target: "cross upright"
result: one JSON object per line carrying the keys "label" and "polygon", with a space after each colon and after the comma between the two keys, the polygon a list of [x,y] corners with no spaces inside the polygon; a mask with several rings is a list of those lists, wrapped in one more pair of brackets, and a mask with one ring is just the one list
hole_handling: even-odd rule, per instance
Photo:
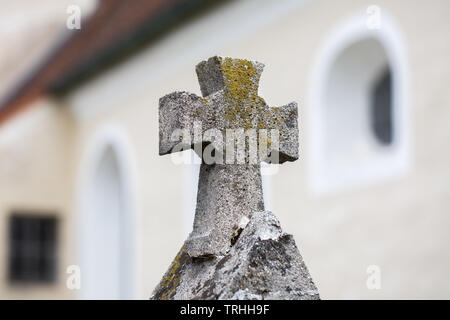
{"label": "cross upright", "polygon": [[[258,62],[241,59],[224,58],[215,56],[198,64],[196,70],[203,98],[186,92],[174,92],[161,98],[159,102],[159,154],[163,155],[192,148],[202,159],[199,178],[196,209],[193,229],[183,247],[190,257],[203,258],[225,254],[238,236],[243,223],[255,212],[264,210],[260,162],[281,163],[298,160],[298,143],[297,104],[293,102],[280,107],[269,107],[258,94],[259,81],[264,65]],[[243,149],[235,148],[235,144],[229,141],[240,143]],[[253,146],[259,151],[256,158]],[[235,153],[238,160],[233,161]],[[258,138],[251,135],[256,132]],[[222,138],[226,136],[226,144]]]}

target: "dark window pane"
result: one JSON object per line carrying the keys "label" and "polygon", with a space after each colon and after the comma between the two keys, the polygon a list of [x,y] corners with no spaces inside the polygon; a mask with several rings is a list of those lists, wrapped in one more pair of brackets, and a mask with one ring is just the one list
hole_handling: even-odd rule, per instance
{"label": "dark window pane", "polygon": [[375,85],[372,93],[371,102],[371,125],[375,136],[380,143],[388,145],[393,141],[392,104],[392,88],[391,73],[389,69],[387,69],[377,83]]}
{"label": "dark window pane", "polygon": [[34,282],[50,282],[55,280],[56,270],[56,255],[57,233],[56,235],[57,223],[56,218],[52,217],[42,217],[19,214],[13,214],[10,219],[9,256],[9,279],[13,282],[19,282],[23,283]]}

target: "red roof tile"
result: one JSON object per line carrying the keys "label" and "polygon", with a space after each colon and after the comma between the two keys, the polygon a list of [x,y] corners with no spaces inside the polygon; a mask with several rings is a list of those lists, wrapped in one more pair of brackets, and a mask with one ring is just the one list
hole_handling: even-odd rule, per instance
{"label": "red roof tile", "polygon": [[56,48],[48,59],[24,82],[0,105],[0,124],[18,111],[30,105],[34,100],[40,96],[52,93],[63,93],[79,83],[126,56],[131,52],[169,28],[183,18],[209,3],[215,1],[198,0],[102,0],[95,13],[82,25],[81,30],[73,30],[70,36],[60,47]]}

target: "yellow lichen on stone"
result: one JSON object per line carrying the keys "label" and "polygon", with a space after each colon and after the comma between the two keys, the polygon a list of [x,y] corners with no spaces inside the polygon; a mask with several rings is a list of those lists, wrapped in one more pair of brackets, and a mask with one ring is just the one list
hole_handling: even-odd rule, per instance
{"label": "yellow lichen on stone", "polygon": [[252,62],[244,59],[219,58],[224,79],[225,91],[225,97],[228,103],[227,109],[225,111],[225,119],[230,122],[231,127],[242,127],[246,129],[252,128],[254,122],[258,123],[258,115],[259,111],[264,105],[262,99],[257,96],[258,85],[260,76],[260,72]]}
{"label": "yellow lichen on stone", "polygon": [[167,300],[173,297],[180,282],[181,274],[179,271],[182,265],[181,258],[184,251],[184,245],[183,245],[174,259],[169,269],[161,281],[159,286],[167,289],[160,298],[162,300]]}
{"label": "yellow lichen on stone", "polygon": [[[253,62],[243,59],[219,58],[220,67],[222,73],[225,90],[224,95],[226,102],[226,106],[224,110],[224,119],[228,122],[227,126],[230,128],[243,128],[246,130],[254,128],[259,130],[266,129],[280,129],[284,121],[284,117],[280,107],[269,108],[262,97],[258,96],[258,86],[262,69]],[[266,142],[269,149],[272,143],[269,138]],[[258,141],[258,149],[259,147],[259,139]]]}
{"label": "yellow lichen on stone", "polygon": [[233,98],[237,100],[246,99],[250,97],[250,94],[256,94],[257,92],[260,74],[252,62],[242,59],[220,58],[221,67],[224,77],[224,83],[228,91]]}

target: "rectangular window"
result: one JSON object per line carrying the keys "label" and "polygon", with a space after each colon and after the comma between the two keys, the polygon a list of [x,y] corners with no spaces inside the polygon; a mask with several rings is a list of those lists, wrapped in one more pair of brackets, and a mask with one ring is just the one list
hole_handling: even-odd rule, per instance
{"label": "rectangular window", "polygon": [[57,221],[56,217],[46,216],[39,216],[15,213],[10,217],[9,226],[9,280],[13,283],[50,283],[55,281],[56,277],[56,267],[57,263],[56,259],[57,241]]}

